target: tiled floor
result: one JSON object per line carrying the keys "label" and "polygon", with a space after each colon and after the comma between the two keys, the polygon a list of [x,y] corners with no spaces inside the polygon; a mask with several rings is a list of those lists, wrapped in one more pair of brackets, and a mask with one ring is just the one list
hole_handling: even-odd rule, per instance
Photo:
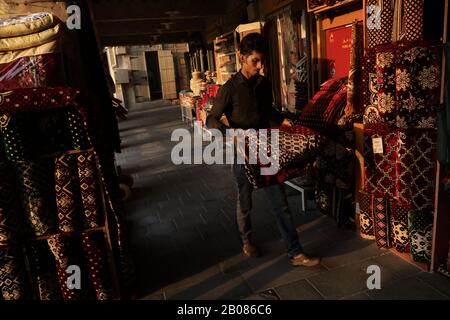
{"label": "tiled floor", "polygon": [[[255,191],[253,216],[254,238],[265,254],[259,258],[249,259],[242,257],[234,223],[235,197],[234,183],[228,165],[174,165],[171,160],[172,147],[178,142],[171,142],[171,135],[174,129],[181,128],[191,129],[180,121],[180,108],[160,101],[143,110],[132,111],[128,119],[120,124],[124,151],[116,158],[125,173],[132,174],[135,181],[131,197],[127,204],[127,218],[131,232],[132,251],[137,267],[139,288],[142,299],[450,299],[450,281],[442,276],[423,272],[389,252],[378,249],[374,242],[360,239],[354,231],[337,229],[333,220],[314,211],[300,212],[299,196],[294,192],[288,197],[298,229],[301,242],[307,251],[323,257],[321,265],[311,268],[290,266],[273,217],[261,191]],[[367,290],[368,265],[378,265],[381,270],[381,289]]]}

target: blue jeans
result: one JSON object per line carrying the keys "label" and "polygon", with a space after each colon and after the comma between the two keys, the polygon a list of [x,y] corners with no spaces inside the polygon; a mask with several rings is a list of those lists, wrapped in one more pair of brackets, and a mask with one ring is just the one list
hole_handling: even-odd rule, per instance
{"label": "blue jeans", "polygon": [[[266,196],[270,204],[272,213],[274,214],[281,234],[287,249],[289,259],[303,251],[299,242],[298,235],[296,230],[291,212],[288,205],[285,191],[282,185],[277,184],[271,186],[265,187]],[[235,178],[238,191],[236,216],[236,220],[241,241],[251,241],[252,233],[250,213],[252,206],[252,198],[253,186],[249,181],[245,173],[244,165],[234,164],[232,167]]]}

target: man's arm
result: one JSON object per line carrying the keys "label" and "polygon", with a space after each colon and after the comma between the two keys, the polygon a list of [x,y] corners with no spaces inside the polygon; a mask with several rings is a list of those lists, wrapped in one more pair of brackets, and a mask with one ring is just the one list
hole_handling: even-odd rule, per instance
{"label": "man's arm", "polygon": [[214,104],[207,118],[206,122],[206,126],[209,128],[219,129],[224,135],[228,127],[223,123],[220,120],[226,108],[230,106],[231,102],[231,98],[229,88],[226,84],[220,88],[219,91],[214,100]]}

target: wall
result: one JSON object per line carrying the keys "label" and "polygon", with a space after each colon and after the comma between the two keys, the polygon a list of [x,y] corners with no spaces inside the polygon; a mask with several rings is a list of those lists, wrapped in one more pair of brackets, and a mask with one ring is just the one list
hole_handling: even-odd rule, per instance
{"label": "wall", "polygon": [[[116,90],[115,95],[117,98],[122,100],[127,108],[139,107],[138,108],[146,107],[151,102],[151,94],[147,77],[147,69],[145,57],[145,52],[165,50],[170,50],[173,56],[174,62],[175,72],[174,76],[176,81],[177,91],[184,89],[189,87],[189,78],[184,60],[184,54],[189,51],[189,46],[185,43],[177,44],[164,44],[120,47],[109,47],[105,48],[107,53],[109,69],[111,75],[115,83]],[[129,83],[121,83],[126,82],[126,72],[128,71]]]}

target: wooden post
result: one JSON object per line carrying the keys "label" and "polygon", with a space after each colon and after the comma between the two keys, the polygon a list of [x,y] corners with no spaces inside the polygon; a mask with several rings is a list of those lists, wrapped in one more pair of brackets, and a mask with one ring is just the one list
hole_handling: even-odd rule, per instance
{"label": "wooden post", "polygon": [[[450,220],[447,214],[448,206],[448,201],[445,197],[445,191],[440,190],[441,180],[442,179],[441,164],[437,160],[436,171],[436,176],[434,210],[433,233],[432,249],[431,272],[436,271],[439,266],[439,256],[442,252],[442,246],[448,245],[448,238],[444,243],[440,236],[449,232],[446,226],[450,225]],[[442,57],[441,87],[440,100],[440,105],[444,104],[445,80],[445,67],[446,63],[445,54],[443,50]],[[447,40],[448,8],[448,0],[445,0],[444,10],[443,33],[442,43],[445,44]]]}
{"label": "wooden post", "polygon": [[322,74],[323,70],[323,60],[322,62],[323,54],[322,41],[323,36],[322,23],[322,17],[317,15],[316,18],[317,19],[316,23],[317,43],[317,50],[316,55],[317,65],[317,69],[318,85],[320,88],[320,86],[323,81],[322,77],[323,78]]}
{"label": "wooden post", "polygon": [[200,66],[201,72],[205,72],[204,63],[203,59],[204,61],[204,58],[203,49],[200,49],[199,52]]}

